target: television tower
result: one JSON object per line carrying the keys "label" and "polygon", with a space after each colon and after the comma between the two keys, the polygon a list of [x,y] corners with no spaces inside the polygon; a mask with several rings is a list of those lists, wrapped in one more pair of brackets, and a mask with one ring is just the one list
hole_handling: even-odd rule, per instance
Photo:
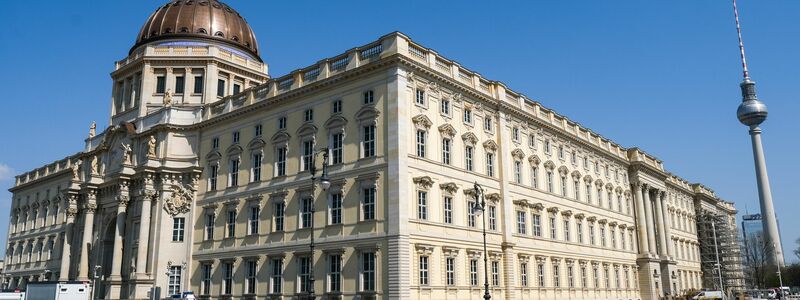
{"label": "television tower", "polygon": [[761,139],[761,130],[759,126],[767,117],[768,113],[766,105],[757,98],[755,88],[755,82],[750,79],[747,66],[736,4],[736,0],[732,0],[739,44],[740,53],[743,70],[743,80],[740,85],[743,99],[737,110],[737,116],[740,122],[750,128],[749,132],[752,144],[762,220],[763,231],[766,245],[774,245],[773,251],[768,254],[768,261],[772,264],[780,267],[784,266],[784,258],[773,203]]}

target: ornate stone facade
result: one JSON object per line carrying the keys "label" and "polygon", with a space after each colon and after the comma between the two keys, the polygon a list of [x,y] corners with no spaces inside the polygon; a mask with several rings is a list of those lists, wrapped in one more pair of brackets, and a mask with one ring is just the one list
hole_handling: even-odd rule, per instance
{"label": "ornate stone facade", "polygon": [[[331,299],[461,299],[481,297],[483,280],[489,281],[494,299],[652,299],[701,286],[701,272],[693,219],[696,207],[726,203],[706,191],[701,198],[689,183],[667,172],[661,161],[637,148],[624,148],[495,81],[488,80],[397,32],[281,77],[269,77],[260,58],[236,51],[219,39],[177,43],[178,37],[138,45],[116,65],[110,127],[90,134],[84,151],[16,178],[6,263],[6,286],[22,287],[31,280],[98,280],[97,293],[106,299],[147,299],[158,287],[161,297],[188,289],[205,299],[292,299],[307,290],[306,279],[313,274],[316,294]],[[313,188],[309,169],[316,151],[328,148],[330,189]],[[470,209],[476,182],[485,188],[487,212],[478,218]],[[488,231],[488,276],[484,278],[481,230],[485,220]],[[312,234],[317,247],[312,256],[308,246]]]}

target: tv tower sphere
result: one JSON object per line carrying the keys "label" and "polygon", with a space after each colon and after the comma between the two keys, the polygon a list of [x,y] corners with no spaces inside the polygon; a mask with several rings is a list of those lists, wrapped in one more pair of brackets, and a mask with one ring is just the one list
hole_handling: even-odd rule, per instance
{"label": "tv tower sphere", "polygon": [[767,118],[768,112],[766,105],[764,103],[757,99],[755,89],[755,82],[746,77],[743,82],[740,84],[742,92],[743,102],[738,106],[737,113],[737,117],[742,124],[749,126],[756,126],[762,123]]}

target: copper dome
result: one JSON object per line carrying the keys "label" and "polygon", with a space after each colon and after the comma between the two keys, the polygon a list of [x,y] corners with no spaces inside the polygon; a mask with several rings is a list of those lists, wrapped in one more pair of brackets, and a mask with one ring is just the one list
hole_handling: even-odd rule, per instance
{"label": "copper dome", "polygon": [[239,13],[226,4],[216,0],[174,0],[158,8],[148,19],[140,31],[135,45],[131,48],[131,52],[138,47],[147,43],[160,40],[185,38],[196,39],[204,39],[222,42],[251,55],[260,61],[256,37],[249,25]]}

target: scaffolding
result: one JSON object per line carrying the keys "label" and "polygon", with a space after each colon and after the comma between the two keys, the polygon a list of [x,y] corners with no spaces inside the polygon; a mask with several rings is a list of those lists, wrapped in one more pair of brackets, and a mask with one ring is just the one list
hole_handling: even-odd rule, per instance
{"label": "scaffolding", "polygon": [[697,231],[700,248],[701,267],[703,274],[703,287],[724,291],[728,296],[744,289],[744,274],[742,268],[741,251],[736,227],[728,222],[728,216],[704,210],[697,216]]}

